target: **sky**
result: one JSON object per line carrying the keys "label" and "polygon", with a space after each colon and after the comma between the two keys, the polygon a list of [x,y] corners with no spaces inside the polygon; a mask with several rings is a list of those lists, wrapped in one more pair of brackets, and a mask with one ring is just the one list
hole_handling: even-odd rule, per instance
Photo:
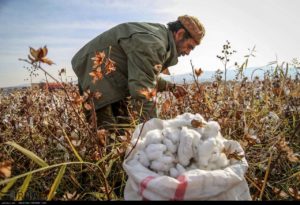
{"label": "sky", "polygon": [[[166,24],[177,19],[177,17],[186,14],[196,16],[205,26],[206,34],[200,45],[195,48],[188,56],[180,57],[178,64],[169,68],[171,74],[180,74],[192,72],[190,59],[195,67],[200,67],[204,70],[224,69],[223,65],[215,56],[221,54],[223,44],[228,40],[231,44],[233,49],[237,51],[232,58],[232,66],[235,61],[242,63],[245,55],[249,53],[248,49],[256,48],[255,58],[250,58],[248,67],[261,67],[272,61],[289,62],[294,58],[300,59],[300,0],[294,0],[184,0],[69,0],[65,1],[57,0],[0,0],[0,87],[15,86],[30,82],[29,73],[26,68],[30,65],[17,59],[26,58],[29,53],[29,47],[38,48],[45,45],[49,48],[47,57],[56,62],[53,66],[42,65],[48,72],[58,78],[58,71],[62,68],[66,68],[67,72],[65,79],[70,80],[77,80],[76,76],[72,70],[71,59],[79,49],[95,37],[118,24],[126,22],[149,22]],[[45,81],[44,73],[38,72],[40,76],[31,78],[32,82]]]}

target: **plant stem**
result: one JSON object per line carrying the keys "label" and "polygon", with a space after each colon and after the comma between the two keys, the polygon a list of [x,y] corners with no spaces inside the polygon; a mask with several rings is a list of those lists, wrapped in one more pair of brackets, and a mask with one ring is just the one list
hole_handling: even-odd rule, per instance
{"label": "plant stem", "polygon": [[270,155],[268,162],[268,163],[265,175],[264,180],[263,186],[262,186],[259,198],[259,200],[262,200],[263,195],[267,182],[268,177],[270,172],[270,167],[272,159],[273,152],[271,152]]}

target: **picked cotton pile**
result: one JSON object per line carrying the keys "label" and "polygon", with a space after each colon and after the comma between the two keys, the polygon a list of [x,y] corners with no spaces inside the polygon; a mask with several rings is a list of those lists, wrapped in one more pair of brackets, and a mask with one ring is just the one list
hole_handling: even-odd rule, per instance
{"label": "picked cotton pile", "polygon": [[137,151],[134,156],[133,160],[137,160],[145,167],[161,175],[167,175],[175,178],[187,171],[194,169],[211,170],[222,169],[229,165],[229,161],[226,156],[222,151],[224,148],[224,142],[225,140],[220,133],[220,126],[218,122],[212,121],[206,122],[200,114],[194,114],[186,113],[173,119],[164,121],[163,129],[156,129],[148,131],[144,137],[137,142]]}

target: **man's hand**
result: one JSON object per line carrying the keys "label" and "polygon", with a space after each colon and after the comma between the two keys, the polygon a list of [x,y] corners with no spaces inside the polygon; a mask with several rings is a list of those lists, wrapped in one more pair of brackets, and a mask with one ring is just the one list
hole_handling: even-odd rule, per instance
{"label": "man's hand", "polygon": [[180,85],[172,84],[170,84],[169,87],[169,89],[173,94],[176,98],[179,98],[184,96],[188,93],[184,87]]}
{"label": "man's hand", "polygon": [[188,93],[184,87],[179,85],[176,85],[174,90],[173,91],[174,96],[177,98],[183,97],[184,96]]}

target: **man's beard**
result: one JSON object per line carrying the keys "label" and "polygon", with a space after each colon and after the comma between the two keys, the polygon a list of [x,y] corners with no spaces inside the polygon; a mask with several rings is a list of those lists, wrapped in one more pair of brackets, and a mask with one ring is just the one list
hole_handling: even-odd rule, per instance
{"label": "man's beard", "polygon": [[182,50],[182,46],[185,41],[185,39],[183,38],[177,42],[176,47],[178,57],[185,55],[184,51],[183,53]]}

